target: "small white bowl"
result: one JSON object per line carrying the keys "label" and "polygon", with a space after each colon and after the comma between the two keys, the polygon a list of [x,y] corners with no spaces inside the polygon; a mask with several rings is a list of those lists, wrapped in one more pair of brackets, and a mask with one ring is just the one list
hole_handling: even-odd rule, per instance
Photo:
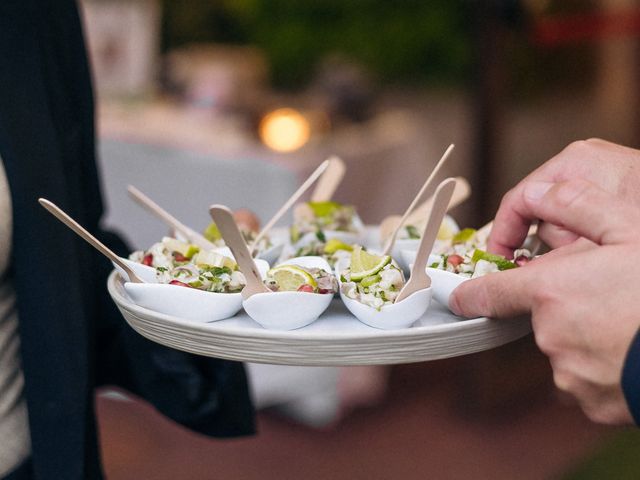
{"label": "small white bowl", "polygon": [[432,280],[433,298],[439,303],[448,308],[450,294],[461,284],[471,278],[466,277],[447,271],[428,267],[426,270]]}
{"label": "small white bowl", "polygon": [[[326,310],[333,299],[333,295],[303,292],[270,292],[255,294],[242,302],[242,306],[250,317],[266,329],[279,330],[291,330],[303,327],[313,322]],[[331,268],[325,259],[315,256],[292,258],[280,264],[297,265],[308,268],[321,268],[331,273]]]}
{"label": "small white bowl", "polygon": [[408,275],[410,271],[410,265],[414,262],[418,247],[420,243],[420,239],[397,239],[393,247],[391,253],[392,258],[397,260],[398,264],[406,275]]}
{"label": "small white bowl", "polygon": [[336,265],[336,273],[339,283],[340,296],[345,305],[350,312],[363,323],[372,327],[386,330],[408,328],[421,318],[428,309],[432,298],[432,289],[431,287],[417,291],[405,299],[397,303],[383,306],[378,310],[346,296],[342,291],[342,283],[340,280],[340,272],[349,266],[349,259],[346,259]]}
{"label": "small white bowl", "polygon": [[[270,265],[274,265],[278,259],[281,255],[284,248],[284,243],[280,243],[273,245],[267,249],[259,253],[256,258],[266,261]],[[226,256],[235,260],[233,254],[229,248],[225,246],[226,247],[218,247],[215,251],[220,254]]]}
{"label": "small white bowl", "polygon": [[[156,272],[155,268],[136,262],[126,258],[120,257],[123,262],[129,266],[139,278],[148,283],[157,283]],[[130,281],[130,280],[127,274],[121,267],[114,263],[112,263],[118,272],[126,281]]]}
{"label": "small white bowl", "polygon": [[[454,289],[469,278],[444,270],[428,267],[432,264],[441,260],[441,256],[430,254],[426,270],[432,281],[433,299],[448,308],[448,301],[451,294]],[[416,252],[406,251],[401,251],[405,261],[409,263],[409,268],[411,268],[415,260]]]}
{"label": "small white bowl", "polygon": [[274,244],[270,247],[263,251],[258,253],[257,258],[267,261],[270,265],[274,265],[282,254],[284,247],[284,243],[280,243],[278,244]]}
{"label": "small white bowl", "polygon": [[[406,238],[402,239],[397,239],[392,250],[391,255],[396,260],[406,275],[410,272],[410,265],[414,262],[416,253],[420,244],[420,239],[413,239]],[[447,224],[451,230],[455,233],[459,232],[459,227],[456,221],[451,216],[446,215],[443,220],[443,224]],[[434,246],[432,251],[436,252],[451,245],[449,240],[445,241],[436,239]]]}
{"label": "small white bowl", "polygon": [[[143,307],[162,313],[200,322],[208,322],[225,319],[234,316],[242,307],[242,298],[240,293],[217,293],[167,284],[158,283],[155,274],[155,269],[129,260],[123,259],[146,283],[139,283],[125,282],[124,287],[127,293],[135,303]],[[260,273],[264,277],[269,268],[268,264],[263,260],[256,260]],[[123,275],[123,279],[128,277],[118,268]]]}

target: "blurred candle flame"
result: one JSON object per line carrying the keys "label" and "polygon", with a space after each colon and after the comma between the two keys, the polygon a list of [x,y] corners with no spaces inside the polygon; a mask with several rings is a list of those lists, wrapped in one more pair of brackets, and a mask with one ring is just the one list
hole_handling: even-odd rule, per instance
{"label": "blurred candle flame", "polygon": [[265,115],[262,119],[259,125],[259,135],[263,143],[270,148],[276,151],[283,152],[290,152],[298,149],[308,142],[311,132],[309,121],[299,112],[290,108],[280,108]]}

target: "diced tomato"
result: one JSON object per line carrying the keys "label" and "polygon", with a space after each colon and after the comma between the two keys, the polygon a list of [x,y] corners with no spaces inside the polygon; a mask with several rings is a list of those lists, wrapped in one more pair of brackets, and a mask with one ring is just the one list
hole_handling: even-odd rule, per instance
{"label": "diced tomato", "polygon": [[327,294],[331,292],[329,289],[326,289],[323,288],[319,289],[318,293],[323,294]]}
{"label": "diced tomato", "polygon": [[190,288],[194,288],[189,285],[183,282],[177,280],[173,280],[168,283],[171,285],[175,285]]}
{"label": "diced tomato", "polygon": [[153,265],[153,254],[149,253],[143,257],[142,262],[144,265],[151,266]]}
{"label": "diced tomato", "polygon": [[178,252],[173,252],[174,260],[177,262],[187,262],[189,259],[183,255]]}
{"label": "diced tomato", "polygon": [[454,267],[456,267],[461,264],[464,260],[462,256],[455,254],[447,257],[447,263],[453,266]]}
{"label": "diced tomato", "polygon": [[312,293],[314,292],[314,288],[310,285],[306,284],[302,284],[297,290],[299,292],[307,292]]}

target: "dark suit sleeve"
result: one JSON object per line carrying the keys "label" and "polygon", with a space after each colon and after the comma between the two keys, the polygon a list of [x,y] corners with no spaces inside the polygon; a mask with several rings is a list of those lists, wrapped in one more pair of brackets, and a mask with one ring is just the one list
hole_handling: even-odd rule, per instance
{"label": "dark suit sleeve", "polygon": [[[239,363],[197,356],[165,347],[150,341],[138,334],[125,322],[117,308],[107,293],[106,279],[112,268],[111,263],[96,256],[102,281],[100,298],[101,306],[96,332],[97,380],[99,384],[117,385],[146,399],[165,415],[190,429],[209,435],[225,437],[249,434],[255,432],[254,415],[243,364]],[[102,240],[123,256],[127,254],[126,246],[118,236],[102,231]]]}
{"label": "dark suit sleeve", "polygon": [[640,330],[636,335],[627,354],[623,370],[622,383],[623,390],[630,410],[636,424],[640,426]]}
{"label": "dark suit sleeve", "polygon": [[[111,263],[84,244],[84,256],[81,264],[88,321],[92,323],[95,377],[97,385],[109,383],[120,386],[146,399],[168,417],[196,431],[210,435],[227,436],[252,433],[254,429],[253,414],[243,364],[195,356],[167,348],[145,339],[127,325],[107,293],[106,280],[112,268]],[[95,157],[94,107],[90,76],[79,17],[73,0],[41,0],[33,11],[39,22],[42,67],[52,119],[57,129],[70,208],[81,223],[121,255],[128,255],[128,248],[117,235],[99,230],[99,220],[103,211]]]}

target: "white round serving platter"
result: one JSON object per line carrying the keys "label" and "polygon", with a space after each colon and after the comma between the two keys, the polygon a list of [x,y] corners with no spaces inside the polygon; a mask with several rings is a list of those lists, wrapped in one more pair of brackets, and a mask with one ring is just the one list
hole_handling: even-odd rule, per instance
{"label": "white round serving platter", "polygon": [[352,316],[339,299],[334,299],[328,310],[314,323],[298,330],[284,331],[265,330],[243,311],[230,319],[207,323],[201,323],[159,313],[134,304],[124,291],[122,278],[114,270],[108,280],[108,290],[129,325],[146,338],[169,347],[200,355],[239,361],[302,366],[337,366],[410,363],[440,359],[469,354],[497,347],[527,335],[531,330],[529,319],[500,321],[483,318],[464,320],[451,314],[448,309],[434,301],[425,315],[410,328],[394,330],[379,330],[365,325]]}

